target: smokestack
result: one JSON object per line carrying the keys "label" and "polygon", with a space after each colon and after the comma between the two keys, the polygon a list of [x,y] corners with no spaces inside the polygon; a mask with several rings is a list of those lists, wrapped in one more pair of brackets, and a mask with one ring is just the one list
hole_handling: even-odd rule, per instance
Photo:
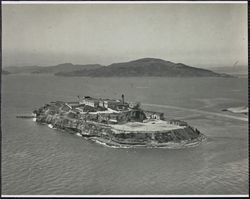
{"label": "smokestack", "polygon": [[122,102],[124,105],[124,94],[122,94]]}

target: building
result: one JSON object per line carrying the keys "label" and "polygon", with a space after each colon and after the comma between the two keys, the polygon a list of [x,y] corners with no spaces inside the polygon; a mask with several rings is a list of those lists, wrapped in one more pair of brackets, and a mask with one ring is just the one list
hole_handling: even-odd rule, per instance
{"label": "building", "polygon": [[100,107],[104,109],[104,110],[108,108],[119,111],[126,110],[129,108],[129,104],[125,102],[124,101],[124,95],[123,95],[121,100],[105,99],[99,99],[93,98],[89,96],[85,96],[84,98],[80,99],[79,105],[86,105],[91,107],[96,108]]}
{"label": "building", "polygon": [[163,120],[164,118],[164,113],[158,112],[148,111],[144,111],[145,115],[146,115],[147,119],[152,119]]}
{"label": "building", "polygon": [[104,108],[108,108],[108,99],[99,99],[99,106]]}
{"label": "building", "polygon": [[108,108],[119,111],[123,110],[127,110],[129,106],[129,104],[120,100],[103,99],[102,99],[99,99],[99,106],[107,109]]}
{"label": "building", "polygon": [[114,110],[121,111],[121,110],[125,110],[129,107],[128,103],[124,103],[120,101],[110,101],[112,100],[108,101],[108,108],[110,108]]}
{"label": "building", "polygon": [[140,102],[129,102],[129,108],[136,109],[140,108],[141,105]]}
{"label": "building", "polygon": [[80,106],[79,102],[66,102],[65,105],[69,107],[71,109],[75,108],[79,106]]}
{"label": "building", "polygon": [[187,126],[187,122],[186,122],[179,120],[177,120],[173,119],[168,122],[171,124],[181,126]]}
{"label": "building", "polygon": [[84,104],[91,107],[98,107],[99,105],[99,100],[88,96],[85,96],[81,101],[80,99],[80,104]]}

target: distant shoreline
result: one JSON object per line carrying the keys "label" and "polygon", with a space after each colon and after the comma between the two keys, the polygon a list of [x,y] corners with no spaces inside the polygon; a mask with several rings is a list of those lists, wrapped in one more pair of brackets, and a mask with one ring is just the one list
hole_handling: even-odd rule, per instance
{"label": "distant shoreline", "polygon": [[13,74],[27,73],[34,74],[53,74],[56,76],[70,76],[68,77],[76,76],[85,77],[83,76],[94,77],[157,77],[227,77],[235,77],[224,73],[218,73],[211,70],[191,66],[180,63],[176,63],[156,58],[142,58],[140,59],[134,60],[126,62],[114,63],[106,66],[98,64],[89,64],[81,65],[79,64],[65,63],[47,67],[41,66],[7,67],[6,66],[5,70]]}
{"label": "distant shoreline", "polygon": [[[164,79],[189,79],[196,78],[200,79],[205,78],[217,79],[218,78],[223,79],[227,79],[230,77],[218,77],[210,76],[202,77],[198,76],[188,77],[176,77],[158,76],[108,76],[106,77],[102,76],[98,77],[90,76],[59,76],[49,73],[37,73],[39,74],[31,73],[11,73],[7,75],[3,74],[2,73],[2,77],[7,78],[11,77],[26,76],[32,76],[43,77],[41,76],[48,77],[66,78],[72,79],[70,78],[89,78],[93,79],[104,78],[122,78],[126,79],[131,78],[148,78],[157,79],[155,78]],[[232,77],[229,78],[236,78],[244,79],[248,78],[248,75],[242,75],[236,76],[236,75]]]}

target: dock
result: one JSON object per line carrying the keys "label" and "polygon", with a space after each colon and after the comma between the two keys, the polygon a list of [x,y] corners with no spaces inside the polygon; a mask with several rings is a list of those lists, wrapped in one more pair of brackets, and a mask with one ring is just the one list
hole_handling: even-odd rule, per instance
{"label": "dock", "polygon": [[33,115],[17,115],[16,118],[20,118],[27,119],[35,118],[37,116]]}

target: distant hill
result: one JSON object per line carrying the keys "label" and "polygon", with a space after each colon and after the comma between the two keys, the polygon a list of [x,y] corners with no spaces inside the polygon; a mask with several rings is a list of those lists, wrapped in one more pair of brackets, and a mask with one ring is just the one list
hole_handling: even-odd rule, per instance
{"label": "distant hill", "polygon": [[128,62],[120,63],[115,63],[108,66],[104,66],[96,69],[86,70],[82,70],[67,72],[63,72],[55,73],[55,75],[62,76],[81,76],[102,77],[112,77],[114,76],[119,77],[146,76],[169,77],[230,77],[229,75],[223,74],[219,74],[209,70],[192,67],[181,63],[175,63],[167,61],[161,59],[149,58],[140,59]]}
{"label": "distant hill", "polygon": [[63,63],[65,64],[61,64],[54,66],[46,67],[42,67],[32,72],[33,73],[55,73],[64,72],[66,73],[74,71],[83,70],[89,70],[96,69],[102,67],[104,67],[98,64],[79,65],[75,65],[71,63]]}
{"label": "distant hill", "polygon": [[52,74],[60,72],[69,72],[79,70],[85,70],[94,69],[102,67],[102,66],[98,64],[80,65],[75,65],[71,63],[66,63],[57,65],[53,66],[33,66],[15,67],[17,66],[10,67],[6,67],[5,70],[9,72],[14,74],[23,73],[33,73],[37,74],[44,73],[48,73]]}
{"label": "distant hill", "polygon": [[192,67],[181,63],[174,63],[172,62],[154,58],[144,58],[136,60],[127,62],[120,63],[116,63],[106,66],[98,65],[100,64],[75,65],[71,63],[66,63],[53,66],[36,66],[14,67],[7,67],[3,69],[8,72],[15,74],[23,73],[40,74],[53,74],[59,76],[79,76],[102,77],[138,77],[145,76],[168,77],[232,77],[232,76],[224,74],[217,73],[210,70]]}
{"label": "distant hill", "polygon": [[231,75],[236,74],[243,74],[247,75],[248,73],[248,66],[228,66],[226,67],[212,67],[211,70],[212,70],[219,73],[222,73],[233,74]]}
{"label": "distant hill", "polygon": [[5,67],[4,70],[9,72],[13,74],[22,73],[30,73],[40,68],[43,68],[39,66],[27,66],[19,67],[15,66],[11,66],[9,67]]}
{"label": "distant hill", "polygon": [[11,74],[10,72],[3,70],[1,71],[2,75],[6,75]]}

